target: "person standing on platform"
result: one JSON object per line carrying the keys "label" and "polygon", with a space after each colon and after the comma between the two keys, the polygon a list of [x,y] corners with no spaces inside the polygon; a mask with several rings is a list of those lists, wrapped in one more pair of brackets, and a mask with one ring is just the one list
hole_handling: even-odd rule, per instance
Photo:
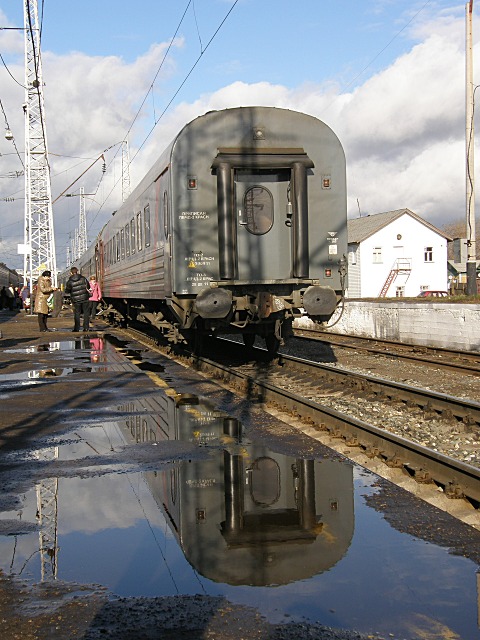
{"label": "person standing on platform", "polygon": [[51,317],[55,318],[58,317],[62,309],[63,305],[63,293],[61,289],[57,289],[54,291],[53,298],[53,309],[51,313]]}
{"label": "person standing on platform", "polygon": [[80,318],[83,313],[83,332],[89,331],[89,283],[86,277],[78,273],[78,269],[76,267],[72,267],[70,271],[71,275],[66,284],[65,291],[66,294],[70,295],[74,310],[74,325],[73,332],[77,332],[80,331]]}
{"label": "person standing on platform", "polygon": [[47,299],[54,290],[51,280],[51,271],[47,270],[46,269],[38,279],[35,301],[34,312],[37,313],[40,332],[47,332],[52,330],[47,328],[47,321],[49,310]]}
{"label": "person standing on platform", "polygon": [[101,288],[94,275],[91,275],[89,281],[90,279],[89,288],[90,293],[89,302],[89,312],[90,318],[94,321],[96,315],[97,303],[101,300],[102,296]]}

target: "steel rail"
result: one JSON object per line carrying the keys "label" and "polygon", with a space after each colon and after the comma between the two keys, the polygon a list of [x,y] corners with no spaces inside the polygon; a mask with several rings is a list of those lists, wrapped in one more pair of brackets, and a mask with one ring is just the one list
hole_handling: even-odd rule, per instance
{"label": "steel rail", "polygon": [[461,419],[467,424],[480,424],[480,403],[420,388],[414,387],[379,377],[372,376],[330,366],[325,364],[309,361],[292,356],[280,355],[279,363],[295,368],[303,373],[307,370],[314,374],[329,378],[332,382],[343,384],[353,387],[360,391],[377,395],[379,399],[387,398],[417,405],[428,411],[435,411],[443,414],[447,417],[455,417]]}
{"label": "steel rail", "polygon": [[243,392],[254,401],[273,405],[283,410],[308,421],[317,429],[329,431],[332,436],[344,439],[349,446],[357,446],[365,450],[368,456],[381,458],[388,466],[403,467],[408,474],[420,482],[433,482],[444,489],[445,493],[452,497],[465,497],[478,508],[480,501],[480,469],[466,463],[462,462],[367,423],[276,386],[269,382],[232,369],[226,366],[205,358],[195,358],[195,367],[205,373],[209,373],[240,386]]}
{"label": "steel rail", "polygon": [[[356,336],[344,336],[340,334],[329,334],[325,332],[302,328],[294,330],[294,336],[300,339],[324,342],[346,349],[360,350],[399,359],[410,360],[455,371],[480,376],[480,366],[444,361],[423,355],[404,352],[408,349],[422,349],[433,354],[442,354],[474,361],[480,363],[480,354],[441,348],[410,344],[406,345],[392,341]],[[397,348],[400,352],[391,352],[379,347],[367,346],[372,343],[376,343]],[[306,333],[312,333],[312,335],[301,335]],[[348,340],[357,342],[348,342]]]}

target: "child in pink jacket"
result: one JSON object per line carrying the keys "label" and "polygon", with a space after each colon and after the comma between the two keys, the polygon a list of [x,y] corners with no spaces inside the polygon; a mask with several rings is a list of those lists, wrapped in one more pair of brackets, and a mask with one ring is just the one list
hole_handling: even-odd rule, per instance
{"label": "child in pink jacket", "polygon": [[89,301],[89,318],[94,319],[96,315],[97,304],[101,300],[102,296],[100,286],[96,280],[96,278],[93,274],[89,279],[89,290],[90,294]]}

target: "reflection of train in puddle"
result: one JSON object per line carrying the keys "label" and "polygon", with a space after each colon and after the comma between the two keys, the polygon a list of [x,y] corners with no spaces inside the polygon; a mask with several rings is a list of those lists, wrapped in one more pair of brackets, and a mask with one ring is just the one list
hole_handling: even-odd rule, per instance
{"label": "reflection of train in puddle", "polygon": [[202,444],[215,441],[222,444],[209,459],[187,461],[163,473],[145,472],[147,482],[157,503],[166,515],[187,559],[196,570],[211,580],[237,585],[277,585],[308,578],[329,569],[343,557],[350,545],[354,529],[353,470],[350,465],[332,460],[319,461],[298,459],[273,452],[261,444],[242,441],[242,428],[238,422],[193,396],[164,396],[159,394],[158,399],[143,399],[118,408],[128,414],[123,428],[129,441],[144,442],[171,440],[193,441]]}

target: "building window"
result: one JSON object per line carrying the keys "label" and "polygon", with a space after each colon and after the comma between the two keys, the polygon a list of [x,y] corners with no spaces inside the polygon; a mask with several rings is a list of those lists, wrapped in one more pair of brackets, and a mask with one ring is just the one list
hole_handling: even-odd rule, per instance
{"label": "building window", "polygon": [[433,247],[425,247],[424,252],[424,261],[427,262],[433,262]]}
{"label": "building window", "polygon": [[349,261],[351,265],[356,265],[357,263],[357,259],[356,250],[350,250],[349,253]]}
{"label": "building window", "polygon": [[373,250],[373,263],[376,264],[380,264],[383,262],[382,257],[382,248],[380,247],[374,247]]}
{"label": "building window", "polygon": [[397,286],[396,289],[396,297],[404,297],[405,293],[405,287],[403,286]]}

